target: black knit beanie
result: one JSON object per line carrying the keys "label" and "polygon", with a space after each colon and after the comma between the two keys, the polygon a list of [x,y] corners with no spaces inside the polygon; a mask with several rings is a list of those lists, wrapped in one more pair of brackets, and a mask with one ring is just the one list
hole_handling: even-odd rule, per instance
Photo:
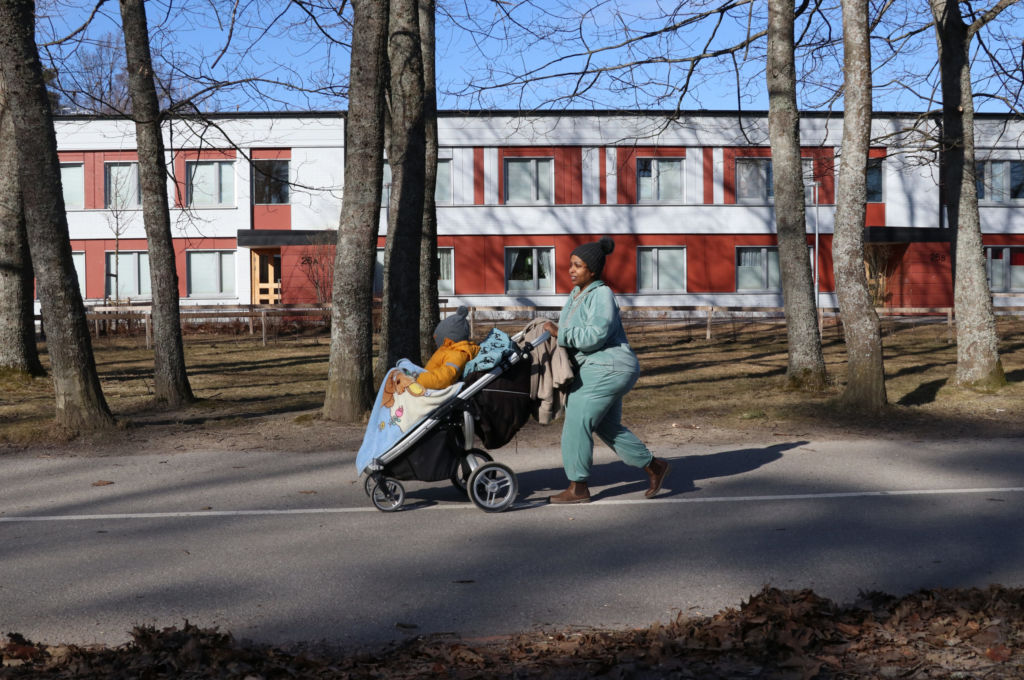
{"label": "black knit beanie", "polygon": [[439,323],[434,332],[434,341],[439,348],[444,342],[446,338],[458,343],[469,339],[470,331],[467,319],[469,311],[468,307],[464,306],[460,306],[455,314],[447,317]]}
{"label": "black knit beanie", "polygon": [[613,240],[609,236],[604,236],[599,241],[582,244],[572,251],[572,255],[579,257],[587,266],[590,271],[596,276],[600,276],[603,270],[606,255],[611,253],[614,249],[615,245]]}

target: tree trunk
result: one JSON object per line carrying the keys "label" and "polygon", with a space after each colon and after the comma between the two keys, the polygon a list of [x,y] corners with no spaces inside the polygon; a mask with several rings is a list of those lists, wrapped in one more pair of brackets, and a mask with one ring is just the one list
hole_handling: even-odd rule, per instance
{"label": "tree trunk", "polygon": [[135,122],[145,230],[147,235],[152,293],[152,312],[154,347],[154,388],[156,402],[174,408],[195,401],[186,370],[180,319],[179,290],[174,247],[171,233],[161,120],[150,51],[144,0],[121,0],[120,4],[133,116]]}
{"label": "tree trunk", "polygon": [[879,411],[887,402],[880,326],[870,295],[866,276],[863,235],[866,213],[866,173],[870,141],[872,110],[871,59],[869,41],[868,7],[864,0],[842,0],[845,86],[842,149],[838,180],[833,247],[834,269],[838,301],[843,322],[847,353],[847,382],[842,398],[843,404],[860,410]]}
{"label": "tree trunk", "polygon": [[384,256],[384,280],[381,333],[377,372],[379,378],[402,357],[420,364],[420,300],[419,285],[421,234],[423,228],[425,141],[423,64],[420,45],[418,0],[391,0],[389,18],[388,56],[390,71],[388,158],[392,174],[387,241]]}
{"label": "tree trunk", "polygon": [[49,100],[34,39],[34,3],[30,0],[8,0],[0,3],[0,65],[7,88],[9,105],[13,115],[25,219],[31,257],[35,270],[55,391],[57,425],[73,432],[110,427],[114,421],[103,395],[97,374],[85,312],[73,263],[61,183],[56,140]]}
{"label": "tree trunk", "polygon": [[35,335],[33,289],[33,273],[28,247],[17,162],[17,151],[11,114],[7,105],[2,76],[0,78],[0,372],[12,372],[35,376],[45,375],[45,371],[40,362]]}
{"label": "tree trunk", "polygon": [[826,374],[817,321],[817,309],[807,248],[804,189],[800,152],[799,119],[796,98],[796,78],[794,48],[794,7],[791,0],[769,0],[769,15],[767,66],[767,84],[769,96],[769,124],[779,256],[788,341],[788,380],[791,386],[804,389],[821,389],[825,386]]}
{"label": "tree trunk", "polygon": [[972,35],[981,24],[967,26],[962,19],[958,3],[947,0],[930,0],[937,33],[943,104],[943,136],[941,148],[946,157],[944,182],[947,189],[946,206],[950,229],[956,229],[956,248],[954,282],[954,300],[957,335],[957,358],[956,381],[961,386],[992,390],[1007,383],[998,352],[998,340],[991,294],[986,273],[977,197],[973,99],[969,58]]}
{"label": "tree trunk", "polygon": [[328,382],[322,414],[325,419],[352,422],[358,422],[371,407],[375,394],[373,378],[373,331],[372,294],[383,177],[384,113],[384,86],[387,76],[386,46],[388,18],[388,0],[353,0],[354,18],[348,113],[346,124],[345,186],[334,266],[332,301],[331,345],[328,369]]}
{"label": "tree trunk", "polygon": [[419,0],[419,22],[420,40],[423,62],[425,138],[424,203],[422,221],[420,267],[420,357],[430,357],[435,348],[433,331],[439,321],[440,314],[437,284],[439,276],[439,265],[437,255],[437,221],[435,195],[437,177],[438,143],[435,55],[435,18],[436,6],[434,0]]}

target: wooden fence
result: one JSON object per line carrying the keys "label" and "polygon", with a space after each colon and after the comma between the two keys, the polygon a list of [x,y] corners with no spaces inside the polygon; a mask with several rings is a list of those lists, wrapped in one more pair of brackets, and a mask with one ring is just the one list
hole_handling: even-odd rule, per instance
{"label": "wooden fence", "polygon": [[[621,312],[624,323],[642,333],[655,328],[686,328],[688,332],[699,327],[707,340],[712,340],[716,323],[742,323],[778,323],[784,320],[783,307],[699,306],[664,306],[622,307]],[[182,306],[181,313],[183,327],[192,322],[199,324],[241,324],[253,336],[258,329],[265,346],[269,333],[278,332],[283,325],[294,327],[330,325],[330,308],[325,306],[279,305],[244,305],[240,306]],[[95,335],[114,332],[120,329],[144,332],[148,349],[152,343],[152,314],[149,306],[106,305],[87,308],[87,318]],[[479,306],[470,308],[469,323],[473,337],[481,326],[501,326],[510,330],[517,330],[534,318],[543,317],[557,320],[561,307],[549,306]],[[885,307],[876,310],[881,318],[906,318],[931,322],[944,320],[952,339],[955,321],[953,307]],[[997,294],[993,296],[998,315],[1024,316],[1024,308],[1006,305],[1010,296]],[[835,308],[819,308],[818,313],[819,331],[828,323],[839,326],[839,311]],[[453,313],[456,309],[443,300],[442,316]],[[374,327],[378,330],[380,310],[378,305],[374,310]]]}

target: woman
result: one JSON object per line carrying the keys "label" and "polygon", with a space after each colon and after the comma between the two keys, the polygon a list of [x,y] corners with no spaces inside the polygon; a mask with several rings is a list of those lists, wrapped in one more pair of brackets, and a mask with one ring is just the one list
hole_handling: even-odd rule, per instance
{"label": "woman", "polygon": [[564,468],[570,484],[568,489],[548,499],[551,504],[585,503],[591,500],[588,483],[593,457],[593,435],[597,434],[627,464],[645,469],[651,483],[644,497],[653,498],[661,488],[671,466],[665,461],[655,458],[643,443],[621,423],[622,398],[634,385],[639,375],[638,360],[628,343],[613,292],[600,280],[606,257],[614,248],[614,240],[605,236],[600,241],[583,244],[571,253],[569,275],[574,287],[560,314],[558,327],[549,322],[544,326],[569,353],[575,362],[577,377],[567,399],[561,446]]}

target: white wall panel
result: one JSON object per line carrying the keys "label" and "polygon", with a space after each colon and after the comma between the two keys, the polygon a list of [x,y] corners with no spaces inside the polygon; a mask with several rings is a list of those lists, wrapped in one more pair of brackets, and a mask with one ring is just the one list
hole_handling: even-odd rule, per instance
{"label": "white wall panel", "polygon": [[484,202],[488,205],[497,205],[500,193],[503,189],[499,186],[498,157],[498,149],[493,147],[484,149],[484,177],[485,189]]}
{"label": "white wall panel", "polygon": [[293,229],[337,229],[341,212],[343,162],[342,149],[325,147],[315,148],[304,147],[300,148],[291,147],[290,177],[294,184],[290,189],[291,214],[292,218],[291,225]]}
{"label": "white wall panel", "polygon": [[608,147],[606,150],[606,202],[609,204],[617,204],[618,195],[617,178],[617,170],[618,166],[617,151],[616,147]]}
{"label": "white wall panel", "polygon": [[456,148],[451,150],[453,165],[452,169],[453,199],[455,205],[472,205],[474,200],[474,164],[474,154],[472,148]]}
{"label": "white wall panel", "polygon": [[586,205],[599,205],[600,189],[600,149],[593,147],[587,147],[582,149],[582,203]]}
{"label": "white wall panel", "polygon": [[[714,206],[700,205],[674,206],[645,204],[612,206],[467,206],[438,208],[438,229],[440,235],[525,235],[605,233],[610,234],[771,234],[775,229],[773,208],[769,206],[726,205]],[[833,206],[823,206],[819,208],[820,233],[832,233],[834,221]],[[814,233],[814,215],[809,213],[807,223],[808,233]]]}

